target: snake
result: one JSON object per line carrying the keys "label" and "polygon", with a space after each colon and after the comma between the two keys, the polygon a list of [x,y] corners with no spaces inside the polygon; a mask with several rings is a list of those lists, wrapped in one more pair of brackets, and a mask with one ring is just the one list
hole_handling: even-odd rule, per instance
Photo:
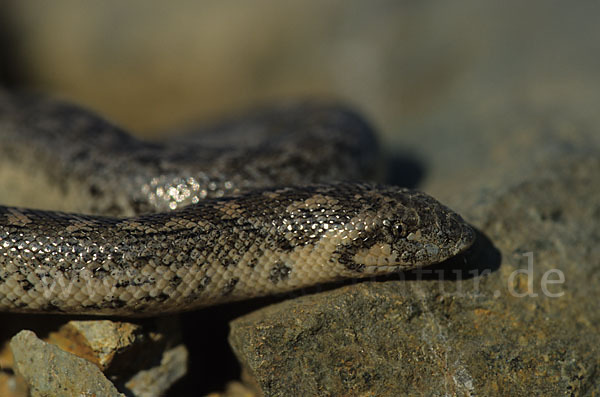
{"label": "snake", "polygon": [[462,217],[422,191],[372,182],[380,173],[380,147],[372,127],[357,113],[344,105],[322,101],[289,101],[240,114],[215,124],[179,128],[185,132],[161,141],[142,141],[95,113],[77,105],[41,95],[0,91],[0,198],[6,206],[0,206],[0,311],[144,317],[187,311],[218,304],[276,294],[338,280],[389,274],[439,263],[464,252],[474,243],[475,231]]}

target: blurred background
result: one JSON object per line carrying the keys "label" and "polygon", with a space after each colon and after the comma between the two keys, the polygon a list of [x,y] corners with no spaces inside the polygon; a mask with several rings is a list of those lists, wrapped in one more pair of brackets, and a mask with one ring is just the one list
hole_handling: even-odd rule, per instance
{"label": "blurred background", "polygon": [[[501,1],[466,0],[455,2],[406,1],[309,0],[301,1],[256,0],[251,2],[218,0],[164,2],[155,0],[84,2],[73,0],[33,2],[5,0],[0,3],[0,85],[32,89],[69,99],[91,108],[138,135],[151,136],[200,120],[208,122],[233,111],[286,98],[321,97],[340,99],[358,108],[378,129],[386,148],[418,160],[425,170],[420,186],[443,199],[451,174],[475,180],[482,168],[509,167],[511,157],[529,157],[534,153],[554,153],[553,147],[567,139],[585,146],[597,140],[589,131],[598,125],[600,51],[599,6],[596,1],[568,2],[555,0]],[[540,144],[554,142],[544,150]]]}

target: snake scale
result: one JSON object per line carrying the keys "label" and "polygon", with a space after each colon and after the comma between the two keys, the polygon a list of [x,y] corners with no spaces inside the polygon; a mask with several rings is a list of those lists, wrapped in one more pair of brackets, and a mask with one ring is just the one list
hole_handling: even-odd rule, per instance
{"label": "snake scale", "polygon": [[75,105],[30,95],[17,95],[0,91],[0,199],[11,204],[51,209],[55,211],[0,206],[0,310],[17,312],[149,316],[194,309],[224,302],[279,293],[334,280],[390,273],[440,262],[466,250],[474,240],[474,231],[461,217],[426,194],[403,188],[354,181],[374,178],[377,172],[378,146],[370,127],[354,112],[333,104],[309,102],[291,103],[259,111],[201,130],[199,134],[157,143],[141,142],[103,119]]}

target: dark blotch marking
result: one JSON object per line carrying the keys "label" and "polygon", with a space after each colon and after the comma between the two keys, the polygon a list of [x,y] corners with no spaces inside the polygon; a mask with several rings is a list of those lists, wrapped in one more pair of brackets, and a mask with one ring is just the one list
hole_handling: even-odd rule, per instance
{"label": "dark blotch marking", "polygon": [[257,263],[258,265],[258,260],[257,258],[253,258],[247,263],[248,267],[252,268],[256,267]]}
{"label": "dark blotch marking", "polygon": [[[60,306],[56,305],[51,302],[50,302],[43,306],[43,311],[45,311],[57,313],[63,313],[66,311],[65,310],[60,308]],[[27,304],[22,303],[17,306],[21,308],[27,307]]]}
{"label": "dark blotch marking", "polygon": [[352,263],[347,264],[346,267],[349,270],[351,270],[355,272],[360,273],[364,272],[365,266],[365,265],[352,262]]}
{"label": "dark blotch marking", "polygon": [[371,232],[363,232],[362,237],[348,244],[338,247],[334,252],[337,256],[337,260],[349,270],[359,273],[364,273],[365,265],[356,263],[353,259],[356,253],[362,250],[367,250],[377,243],[388,242],[381,231],[376,230]]}
{"label": "dark blotch marking", "polygon": [[221,265],[226,268],[227,268],[230,266],[231,266],[235,265],[235,263],[231,258],[227,257],[220,259],[220,261]]}
{"label": "dark blotch marking", "polygon": [[280,263],[276,263],[270,271],[269,278],[270,281],[275,284],[281,281],[288,279],[291,272],[292,268],[281,262]]}
{"label": "dark blotch marking", "polygon": [[174,287],[175,287],[181,284],[182,280],[182,278],[176,275],[169,281],[169,283],[170,285]]}
{"label": "dark blotch marking", "polygon": [[155,300],[159,302],[163,302],[169,299],[169,295],[168,295],[164,293],[159,293],[155,298]]}
{"label": "dark blotch marking", "polygon": [[223,288],[222,293],[223,296],[229,295],[234,289],[236,285],[239,281],[239,278],[231,278]]}
{"label": "dark blotch marking", "polygon": [[113,308],[117,309],[122,308],[127,306],[127,302],[119,298],[118,298],[107,301],[102,301],[100,304],[89,306],[90,307],[102,309],[107,308]]}
{"label": "dark blotch marking", "polygon": [[[281,250],[285,252],[289,252],[295,249],[294,245],[292,245],[292,242],[288,240],[284,237],[280,235],[276,236],[273,244],[274,248],[280,249]],[[307,241],[302,244],[303,245],[304,245],[309,242]]]}
{"label": "dark blotch marking", "polygon": [[264,253],[263,250],[259,249],[257,249],[254,256],[247,264],[250,268],[253,268],[257,266],[258,264],[258,258],[263,256]]}
{"label": "dark blotch marking", "polygon": [[358,248],[349,246],[345,246],[338,249],[333,253],[338,255],[337,261],[341,264],[347,269],[361,274],[364,270],[364,265],[357,264],[353,259],[354,255],[358,250]]}
{"label": "dark blotch marking", "polygon": [[24,279],[19,282],[19,283],[21,287],[24,291],[28,291],[34,288],[34,286],[29,280],[25,279]]}
{"label": "dark blotch marking", "polygon": [[204,276],[197,287],[194,292],[197,293],[204,291],[206,288],[211,282],[212,281],[210,276]]}

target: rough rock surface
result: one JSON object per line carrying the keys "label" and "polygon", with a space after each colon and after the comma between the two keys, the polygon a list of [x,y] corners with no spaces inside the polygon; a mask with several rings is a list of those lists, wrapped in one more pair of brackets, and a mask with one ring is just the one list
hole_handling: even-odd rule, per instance
{"label": "rough rock surface", "polygon": [[30,396],[35,397],[55,396],[59,397],[82,396],[96,396],[116,397],[123,396],[108,379],[104,377],[98,367],[86,360],[66,352],[54,345],[46,343],[37,338],[32,331],[22,331],[12,338],[10,345],[14,356],[17,373],[25,379],[30,388]]}
{"label": "rough rock surface", "polygon": [[186,374],[187,368],[188,353],[185,345],[178,345],[170,349],[164,351],[159,365],[157,365],[145,370],[141,370],[125,383],[125,388],[130,391],[133,396],[146,397],[156,397],[161,396],[178,380]]}

